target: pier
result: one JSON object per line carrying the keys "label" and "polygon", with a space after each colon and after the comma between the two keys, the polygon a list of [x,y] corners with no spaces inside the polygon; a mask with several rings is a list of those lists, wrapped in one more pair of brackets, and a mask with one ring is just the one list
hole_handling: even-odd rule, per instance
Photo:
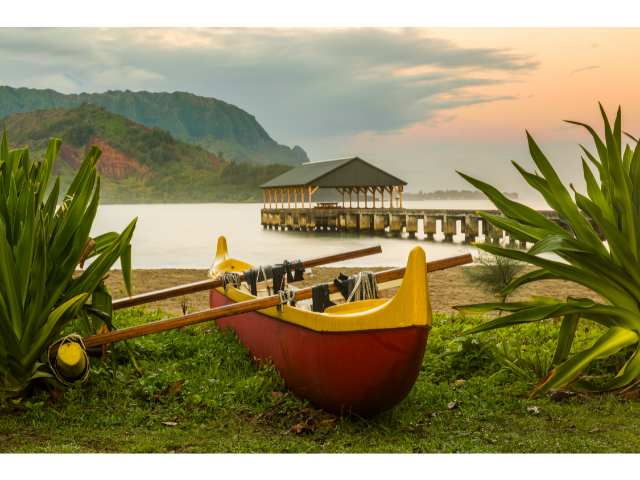
{"label": "pier", "polygon": [[[344,159],[307,163],[292,169],[262,185],[263,195],[263,208],[261,212],[261,224],[265,229],[323,232],[350,232],[371,235],[387,235],[414,238],[419,235],[428,240],[435,240],[436,235],[446,242],[454,242],[454,237],[464,236],[464,243],[473,243],[481,238],[486,242],[498,244],[505,243],[513,247],[526,247],[525,242],[507,238],[504,231],[482,220],[477,210],[433,209],[404,209],[403,192],[407,182],[358,157]],[[553,211],[542,211],[550,218],[557,218]],[[487,210],[487,213],[500,213]]]}
{"label": "pier", "polygon": [[[484,241],[497,244],[505,242],[513,246],[526,247],[523,243],[508,238],[503,230],[483,221],[476,210],[417,209],[359,208],[333,206],[329,207],[317,206],[312,208],[261,208],[261,224],[263,228],[277,230],[325,232],[348,232],[372,235],[389,235],[399,237],[415,238],[419,234],[427,240],[435,240],[435,236],[441,236],[443,242],[454,242],[454,237],[464,235],[463,243],[474,243],[481,237]],[[552,211],[545,212],[550,218],[554,218]],[[500,212],[487,210],[487,213],[497,214]]]}

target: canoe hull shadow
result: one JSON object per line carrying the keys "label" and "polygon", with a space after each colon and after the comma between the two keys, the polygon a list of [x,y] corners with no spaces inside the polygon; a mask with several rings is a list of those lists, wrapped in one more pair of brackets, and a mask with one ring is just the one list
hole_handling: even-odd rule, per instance
{"label": "canoe hull shadow", "polygon": [[[257,312],[251,312],[216,320],[218,327],[232,329],[257,362],[271,362],[285,381],[286,385],[295,395],[307,399],[316,406],[334,414],[352,414],[368,417],[389,409],[397,404],[406,397],[416,380],[422,364],[428,333],[427,326],[410,326],[375,330],[336,332],[319,332]],[[213,308],[234,302],[217,290],[210,290],[210,303]]]}

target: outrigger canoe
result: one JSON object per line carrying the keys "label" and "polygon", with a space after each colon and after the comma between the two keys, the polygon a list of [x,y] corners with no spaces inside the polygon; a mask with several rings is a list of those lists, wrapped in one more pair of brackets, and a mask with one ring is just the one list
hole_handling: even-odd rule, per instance
{"label": "outrigger canoe", "polygon": [[[428,295],[425,252],[421,247],[415,247],[410,253],[405,274],[400,287],[394,297],[389,299],[372,299],[340,304],[328,308],[323,312],[315,312],[287,305],[216,319],[218,327],[232,329],[256,361],[272,363],[294,394],[329,412],[340,414],[350,413],[362,416],[371,416],[393,407],[405,398],[416,381],[422,363],[431,321],[431,309]],[[215,260],[209,275],[220,276],[225,272],[243,272],[254,267],[248,263],[229,257],[226,238],[219,237]],[[257,298],[247,291],[229,284],[224,288],[210,289],[210,306],[214,307]]]}

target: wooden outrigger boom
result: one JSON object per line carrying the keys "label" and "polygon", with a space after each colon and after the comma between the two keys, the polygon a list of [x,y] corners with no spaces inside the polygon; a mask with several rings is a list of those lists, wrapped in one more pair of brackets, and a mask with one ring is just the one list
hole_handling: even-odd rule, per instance
{"label": "wooden outrigger boom", "polygon": [[[84,338],[83,342],[86,348],[96,347],[142,336],[198,324],[216,319],[277,306],[283,302],[279,294],[230,304],[178,317],[125,328]],[[434,261],[426,262],[427,272],[433,272],[471,263],[472,259],[471,254],[466,254]],[[370,254],[362,252],[380,249],[380,246],[312,260],[303,263],[306,267],[328,263],[356,257],[346,257],[360,251],[359,257]],[[377,283],[382,283],[400,279],[404,276],[406,268],[397,268],[375,273]],[[209,280],[189,285],[198,285],[198,290],[181,290],[182,294],[222,286],[222,280]],[[293,292],[293,300],[298,301],[312,297],[312,287],[307,287]],[[151,301],[172,296],[165,293],[151,292],[155,295]],[[334,294],[338,289],[332,284],[328,284],[329,291]],[[124,306],[138,305],[146,302],[133,300],[135,302]],[[159,292],[175,291],[189,286],[184,286]],[[136,299],[132,296],[131,299],[122,299],[121,305],[127,300]],[[143,294],[136,297],[147,295],[151,299],[151,294]],[[206,283],[207,287],[199,288]],[[332,258],[329,262],[326,258]]]}
{"label": "wooden outrigger boom", "polygon": [[[200,281],[145,293],[129,297],[121,298],[113,301],[112,306],[113,310],[121,309],[193,293],[223,286],[223,279],[208,279]],[[383,252],[380,245],[374,246],[307,260],[302,262],[303,268],[311,268],[322,265],[358,258]],[[241,280],[245,279],[241,273]]]}

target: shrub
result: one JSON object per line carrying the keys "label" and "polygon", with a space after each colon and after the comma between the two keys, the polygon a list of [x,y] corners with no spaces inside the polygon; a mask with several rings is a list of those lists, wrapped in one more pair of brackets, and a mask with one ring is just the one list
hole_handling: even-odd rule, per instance
{"label": "shrub", "polygon": [[500,297],[501,301],[505,302],[509,294],[505,294],[501,293],[509,283],[511,283],[524,268],[524,263],[506,257],[494,255],[481,251],[474,259],[474,266],[463,269],[466,276],[473,282],[479,284],[492,294]]}

